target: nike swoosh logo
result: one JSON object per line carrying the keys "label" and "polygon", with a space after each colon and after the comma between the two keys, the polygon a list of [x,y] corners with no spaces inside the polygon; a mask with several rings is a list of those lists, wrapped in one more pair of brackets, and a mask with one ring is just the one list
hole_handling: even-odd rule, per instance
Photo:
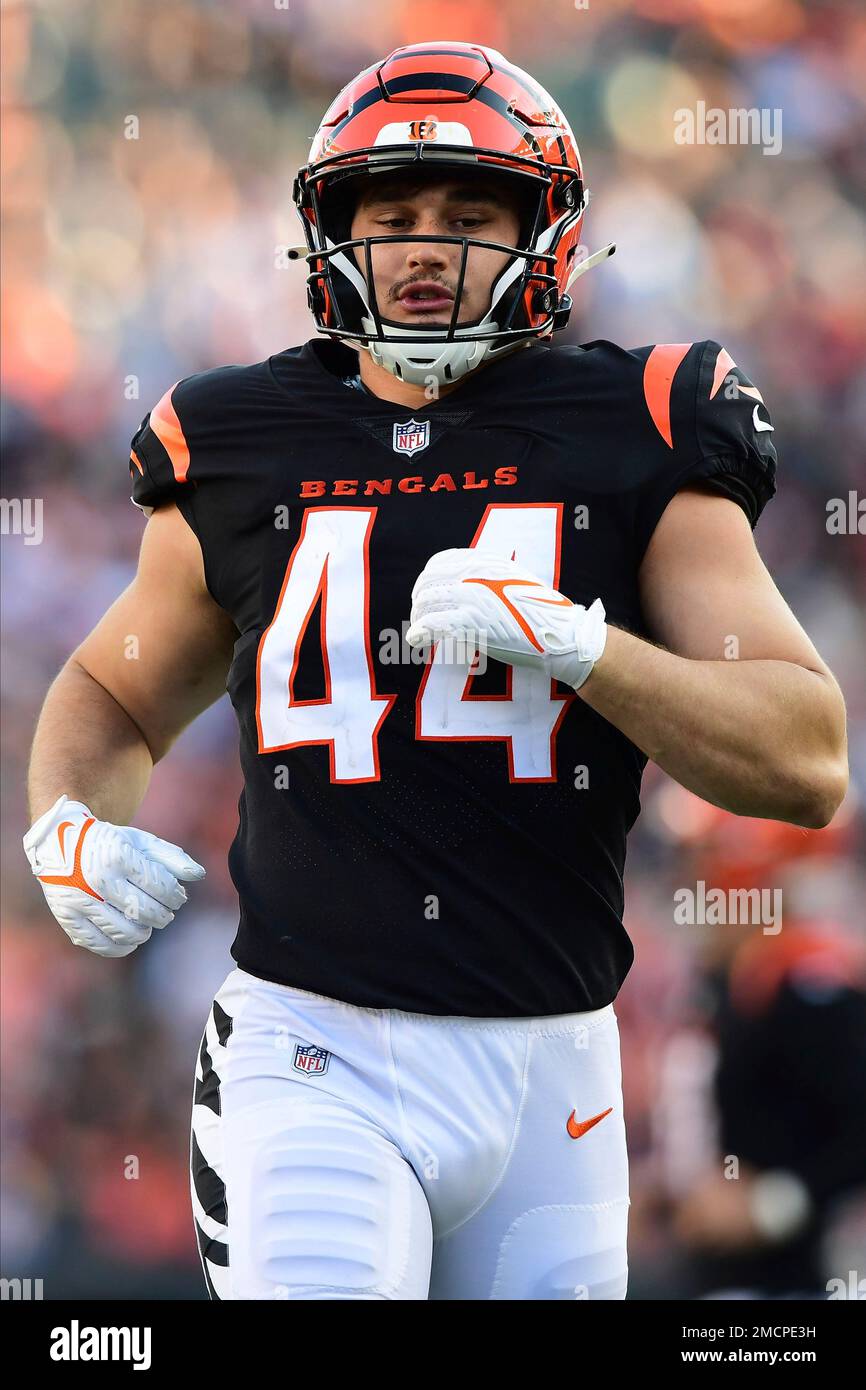
{"label": "nike swoosh logo", "polygon": [[[77,888],[99,901],[105,901],[86,881],[81,865],[83,839],[96,818],[92,817],[83,822],[74,851],[73,869],[71,874],[53,875],[41,874],[36,876],[44,883]],[[63,822],[58,828],[58,836],[61,829],[73,822]],[[64,845],[61,839],[61,850]]]}
{"label": "nike swoosh logo", "polygon": [[577,1139],[583,1136],[585,1133],[596,1125],[612,1111],[612,1106],[608,1109],[585,1121],[577,1121],[575,1117],[575,1111],[573,1110],[567,1121],[566,1128],[569,1135],[572,1139]]}
{"label": "nike swoosh logo", "polygon": [[753,411],[753,424],[756,431],[770,431],[774,430],[774,426],[770,423],[760,419],[758,412],[759,407],[756,405]]}
{"label": "nike swoosh logo", "polygon": [[64,833],[67,827],[71,827],[74,823],[70,821],[67,821],[60,824],[57,831],[61,857],[65,860],[65,854],[64,843],[65,837]]}
{"label": "nike swoosh logo", "polygon": [[[543,653],[544,649],[537,639],[530,625],[504,592],[505,588],[517,584],[527,587],[542,587],[537,581],[514,579],[496,580],[477,577],[465,578],[464,583],[477,583],[489,588],[503,603],[518,623],[521,629],[538,652]],[[572,602],[569,598],[553,599],[534,598],[535,602],[544,603],[556,606],[572,606]]]}

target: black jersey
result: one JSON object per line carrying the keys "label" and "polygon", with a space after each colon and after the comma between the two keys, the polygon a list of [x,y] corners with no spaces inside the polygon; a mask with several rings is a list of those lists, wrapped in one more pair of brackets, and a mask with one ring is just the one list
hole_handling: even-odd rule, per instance
{"label": "black jersey", "polygon": [[670,344],[627,351],[609,342],[522,348],[481,370],[441,399],[411,411],[345,385],[359,365],[354,350],[319,338],[254,365],[224,367],[193,375],[167,391],[132,440],[133,501],[147,511],[172,496],[201,543],[208,589],[239,629],[227,686],[238,719],[244,786],[229,867],[239,895],[240,923],[232,954],[241,967],[258,976],[368,1007],[468,1016],[537,1016],[600,1008],[614,999],[634,957],[622,920],[626,835],[637,815],[644,754],[568,688],[526,668],[422,661],[405,642],[413,583],[433,552],[475,544],[496,545],[580,604],[602,598],[610,622],[644,634],[637,570],[656,523],[676,490],[699,481],[740,503],[753,525],[775,486],[771,425],[759,394],[718,343]]}

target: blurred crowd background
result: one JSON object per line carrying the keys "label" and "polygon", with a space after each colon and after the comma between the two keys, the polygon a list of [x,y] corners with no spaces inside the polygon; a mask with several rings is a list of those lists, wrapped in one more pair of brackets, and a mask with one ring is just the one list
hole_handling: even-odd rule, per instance
{"label": "blurred crowd background", "polygon": [[[850,715],[851,793],[831,826],[819,833],[728,817],[647,768],[643,814],[630,844],[626,917],[638,959],[618,1001],[633,1182],[630,1298],[682,1298],[731,1287],[820,1294],[828,1278],[866,1277],[866,1163],[858,1169],[856,1062],[863,1050],[866,745],[866,547],[862,534],[827,532],[828,502],[866,494],[866,107],[866,12],[856,0],[543,0],[147,0],[11,3],[2,6],[3,134],[2,496],[44,499],[42,543],[2,536],[2,1030],[3,1064],[2,1275],[44,1278],[45,1297],[203,1298],[187,1195],[188,1121],[195,1053],[211,997],[229,969],[237,903],[225,868],[240,788],[234,719],[227,697],[195,724],[158,767],[137,823],[185,846],[209,871],[177,925],[125,961],[107,962],[73,949],[49,915],[22,853],[25,760],[41,698],[65,659],[133,576],[144,519],[128,500],[128,442],[142,417],[176,379],[221,363],[254,361],[312,336],[301,267],[279,268],[278,247],[299,239],[290,186],[326,105],[351,75],[403,43],[443,37],[497,46],[549,88],[574,125],[595,199],[584,228],[590,250],[615,239],[618,255],[580,283],[568,339],[642,343],[719,338],[761,389],[775,420],[780,489],[757,528],[758,545],[778,584],[843,685]],[[804,1107],[833,1151],[812,1153],[807,1181],[820,1213],[805,1241],[762,1254],[737,1203],[745,1185],[718,1185],[723,1156],[735,1152],[758,1171],[798,1168]],[[674,891],[697,883],[783,889],[784,931],[676,925]],[[705,106],[782,110],[783,148],[675,143],[674,111]],[[770,1117],[752,1151],[744,1089],[727,1084],[741,1066],[754,1083],[753,1113]]]}

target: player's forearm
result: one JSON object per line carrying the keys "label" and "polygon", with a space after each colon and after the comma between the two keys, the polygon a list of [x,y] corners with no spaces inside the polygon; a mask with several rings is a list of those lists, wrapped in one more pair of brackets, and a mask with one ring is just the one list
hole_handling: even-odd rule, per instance
{"label": "player's forearm", "polygon": [[73,660],[67,663],[48,691],[36,728],[28,772],[28,795],[31,824],[63,794],[86,804],[97,818],[124,825],[130,823],[146,792],[154,764],[150,751],[139,728],[108,692]]}
{"label": "player's forearm", "polygon": [[629,633],[610,627],[604,654],[579,692],[580,697],[617,727],[674,779],[706,800],[737,814],[773,818],[815,828],[827,823],[845,793],[847,771],[844,706],[837,685],[820,674],[789,662],[768,660],[728,661],[689,660],[654,646]]}

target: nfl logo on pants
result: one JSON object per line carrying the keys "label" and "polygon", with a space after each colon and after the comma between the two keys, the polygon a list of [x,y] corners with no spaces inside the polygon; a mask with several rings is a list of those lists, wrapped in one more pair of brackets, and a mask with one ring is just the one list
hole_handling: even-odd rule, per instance
{"label": "nfl logo on pants", "polygon": [[430,438],[430,421],[417,422],[414,418],[403,424],[395,424],[393,428],[393,450],[398,453],[404,453],[409,457],[424,449],[428,446]]}
{"label": "nfl logo on pants", "polygon": [[297,1044],[295,1051],[293,1065],[294,1069],[309,1074],[324,1074],[327,1070],[330,1054],[327,1050],[311,1045]]}

